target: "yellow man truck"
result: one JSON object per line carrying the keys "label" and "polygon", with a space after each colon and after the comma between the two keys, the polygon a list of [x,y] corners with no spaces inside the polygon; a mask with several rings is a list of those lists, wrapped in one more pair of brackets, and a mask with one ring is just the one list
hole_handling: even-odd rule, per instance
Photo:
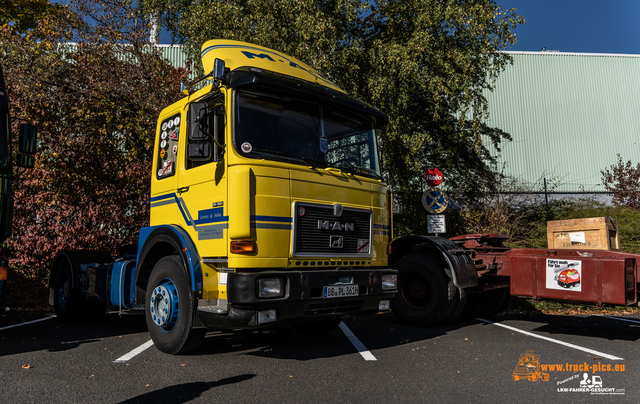
{"label": "yellow man truck", "polygon": [[49,281],[51,302],[60,321],[77,321],[98,310],[144,310],[152,341],[163,352],[178,354],[198,348],[207,329],[235,329],[263,327],[286,321],[302,332],[320,332],[335,329],[343,316],[386,311],[398,285],[396,271],[388,267],[387,251],[392,229],[391,195],[382,179],[375,130],[389,118],[376,109],[353,98],[303,62],[268,48],[235,41],[214,40],[204,43],[201,54],[205,75],[197,91],[184,90],[185,97],[160,112],[156,133],[151,180],[150,226],[140,229],[138,245],[125,249],[115,259],[106,251],[61,251],[52,264]]}

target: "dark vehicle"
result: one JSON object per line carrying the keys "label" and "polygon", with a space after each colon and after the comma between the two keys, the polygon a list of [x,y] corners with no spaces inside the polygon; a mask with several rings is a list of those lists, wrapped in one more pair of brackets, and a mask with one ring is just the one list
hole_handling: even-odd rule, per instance
{"label": "dark vehicle", "polygon": [[[11,187],[13,174],[12,151],[12,129],[10,111],[10,103],[1,66],[0,67],[0,242],[4,242],[11,234],[13,211],[13,200]],[[35,161],[35,151],[37,132],[34,126],[27,124],[21,124],[19,138],[17,166],[25,168],[33,168]],[[0,309],[4,305],[4,290],[8,275],[8,260],[4,257],[0,257]]]}

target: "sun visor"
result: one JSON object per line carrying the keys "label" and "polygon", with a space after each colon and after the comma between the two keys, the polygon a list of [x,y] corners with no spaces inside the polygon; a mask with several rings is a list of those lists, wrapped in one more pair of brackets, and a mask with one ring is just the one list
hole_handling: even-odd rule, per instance
{"label": "sun visor", "polygon": [[252,67],[275,72],[319,84],[337,91],[345,92],[334,83],[324,77],[314,69],[300,60],[268,48],[243,42],[217,39],[208,41],[202,46],[201,55],[204,71],[207,73],[212,71],[215,58],[224,60],[227,68],[232,71],[240,67]]}

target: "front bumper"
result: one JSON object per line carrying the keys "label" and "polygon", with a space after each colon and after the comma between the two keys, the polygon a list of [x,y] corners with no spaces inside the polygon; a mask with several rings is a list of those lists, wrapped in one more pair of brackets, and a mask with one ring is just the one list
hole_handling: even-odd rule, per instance
{"label": "front bumper", "polygon": [[[390,300],[395,294],[397,290],[382,290],[382,276],[388,274],[397,274],[395,270],[387,268],[362,270],[321,270],[299,271],[274,271],[255,273],[233,273],[228,275],[227,285],[228,305],[228,313],[222,315],[213,313],[198,312],[199,320],[204,327],[213,329],[252,328],[272,325],[276,323],[313,321],[349,315],[358,315],[375,313],[379,311],[380,300]],[[331,298],[323,298],[323,288],[333,284],[346,277],[353,277],[353,284],[358,284],[359,296]],[[257,289],[258,279],[281,277],[285,286],[283,298],[258,298]],[[273,323],[258,324],[258,311],[275,310],[278,319]]]}

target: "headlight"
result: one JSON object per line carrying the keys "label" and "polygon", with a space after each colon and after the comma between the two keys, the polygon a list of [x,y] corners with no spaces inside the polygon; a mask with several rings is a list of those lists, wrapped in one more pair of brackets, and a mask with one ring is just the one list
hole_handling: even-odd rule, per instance
{"label": "headlight", "polygon": [[259,278],[258,281],[258,298],[273,298],[282,297],[284,294],[282,278]]}
{"label": "headlight", "polygon": [[258,311],[258,324],[262,324],[274,322],[277,320],[277,314],[275,309],[267,309],[269,310],[264,310]]}
{"label": "headlight", "polygon": [[382,276],[382,290],[396,290],[397,288],[397,274],[387,274]]}

